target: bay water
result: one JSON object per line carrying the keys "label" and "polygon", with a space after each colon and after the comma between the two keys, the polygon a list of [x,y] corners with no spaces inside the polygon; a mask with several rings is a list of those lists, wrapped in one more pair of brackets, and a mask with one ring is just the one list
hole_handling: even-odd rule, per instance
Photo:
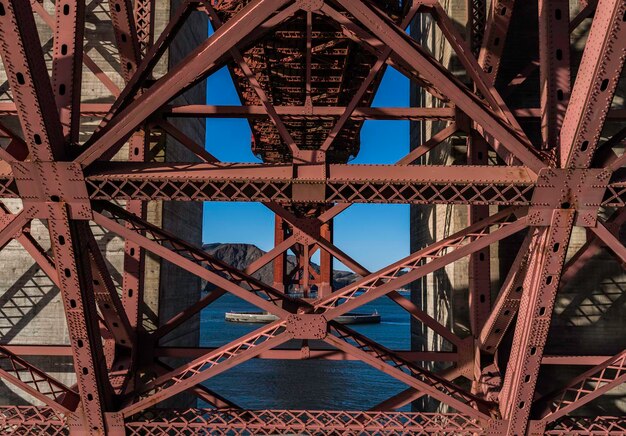
{"label": "bay water", "polygon": [[[356,361],[294,360],[253,359],[204,382],[207,387],[245,409],[306,409],[329,410],[366,410],[408,387],[367,364]],[[408,314],[388,298],[380,298],[360,308],[357,312],[362,313],[378,312],[381,316],[381,324],[353,325],[349,327],[391,349],[410,350],[410,319]],[[260,311],[249,304],[228,293],[203,310],[201,317],[201,346],[218,347],[260,327],[262,324],[244,324],[228,322],[223,319],[226,311]]]}

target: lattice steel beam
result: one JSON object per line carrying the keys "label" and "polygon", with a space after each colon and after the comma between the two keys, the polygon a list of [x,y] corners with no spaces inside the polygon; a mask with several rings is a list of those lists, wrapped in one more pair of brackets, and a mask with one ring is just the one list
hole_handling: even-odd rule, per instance
{"label": "lattice steel beam", "polygon": [[543,425],[557,420],[567,415],[614,388],[619,386],[626,381],[626,350],[621,352],[599,365],[592,368],[570,381],[566,387],[552,394],[547,395],[538,401],[547,405],[545,412],[542,415],[540,420]]}
{"label": "lattice steel beam", "polygon": [[588,417],[575,416],[571,417],[567,417],[551,425],[544,431],[546,435],[555,436],[561,436],[599,434],[619,435],[626,432],[626,419],[622,416],[600,416]]}
{"label": "lattice steel beam", "polygon": [[126,424],[130,434],[137,435],[142,434],[157,425],[165,432],[182,430],[201,431],[206,429],[217,432],[233,430],[255,434],[272,434],[278,432],[294,433],[309,432],[346,432],[364,434],[378,434],[382,432],[423,433],[451,433],[467,431],[480,432],[483,428],[467,415],[456,413],[445,414],[427,413],[375,412],[319,411],[263,410],[259,411],[237,410],[218,411],[203,409],[192,409],[176,411],[159,411],[158,409],[149,411]]}
{"label": "lattice steel beam", "polygon": [[137,40],[139,44],[140,54],[145,55],[146,51],[151,47],[154,41],[154,33],[155,25],[154,20],[156,11],[155,4],[155,0],[135,0],[134,7],[135,26],[137,33]]}
{"label": "lattice steel beam", "polygon": [[0,431],[8,433],[27,434],[40,434],[61,435],[68,434],[67,427],[68,422],[65,416],[51,408],[46,407],[28,406],[0,406]]}
{"label": "lattice steel beam", "polygon": [[[254,201],[288,203],[293,202],[356,203],[360,202],[409,203],[418,204],[435,203],[529,205],[534,177],[524,168],[495,167],[487,173],[480,173],[477,167],[465,167],[465,176],[456,169],[449,167],[425,167],[403,166],[393,167],[360,165],[309,165],[294,168],[290,165],[218,164],[111,164],[95,169],[86,177],[91,199],[151,199],[213,201]],[[6,179],[6,190],[11,189],[10,179]]]}
{"label": "lattice steel beam", "polygon": [[71,389],[49,376],[43,371],[27,362],[3,347],[0,347],[0,377],[28,393],[51,408],[60,413],[66,413],[70,414],[75,410],[79,403],[80,399],[77,392]]}

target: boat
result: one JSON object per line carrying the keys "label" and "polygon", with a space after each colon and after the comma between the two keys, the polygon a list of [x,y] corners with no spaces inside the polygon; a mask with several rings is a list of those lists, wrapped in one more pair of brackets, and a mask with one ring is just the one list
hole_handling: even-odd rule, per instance
{"label": "boat", "polygon": [[225,312],[225,320],[229,322],[244,323],[270,323],[277,320],[278,318],[277,316],[270,313],[264,312]]}
{"label": "boat", "polygon": [[[240,323],[257,323],[261,324],[270,323],[279,319],[277,316],[267,312],[225,312],[225,320],[229,322]],[[372,313],[363,313],[351,312],[338,316],[334,320],[341,324],[376,324],[381,322],[381,316],[376,310]]]}
{"label": "boat", "polygon": [[381,322],[381,318],[380,314],[375,310],[372,314],[363,313],[349,312],[343,315],[338,316],[334,320],[342,324],[376,324]]}

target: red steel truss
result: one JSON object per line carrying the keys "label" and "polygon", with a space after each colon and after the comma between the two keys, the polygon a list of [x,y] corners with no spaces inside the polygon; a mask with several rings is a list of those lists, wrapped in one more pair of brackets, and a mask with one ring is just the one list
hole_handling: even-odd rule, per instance
{"label": "red steel truss", "polygon": [[[470,1],[465,38],[438,0],[189,0],[177,2],[163,31],[155,35],[155,0],[112,0],[108,1],[123,87],[116,85],[83,50],[86,0],[57,0],[53,16],[36,0],[0,0],[0,51],[13,101],[0,103],[0,131],[6,140],[0,150],[0,196],[23,201],[20,211],[0,210],[0,248],[15,239],[60,289],[70,344],[0,344],[0,378],[31,395],[34,405],[0,406],[0,429],[3,434],[413,434],[626,434],[624,416],[581,417],[576,411],[626,381],[626,351],[613,356],[560,356],[544,354],[557,292],[604,245],[626,264],[626,249],[619,240],[619,228],[626,219],[626,182],[622,176],[624,128],[606,138],[605,122],[625,122],[626,112],[613,101],[626,57],[626,2],[622,0],[581,0],[578,14],[571,17],[568,0],[537,0],[539,56],[505,84],[498,74],[510,64],[503,51],[512,20],[524,11],[511,0]],[[362,411],[294,410],[245,410],[202,385],[204,381],[254,358],[358,360],[407,385],[406,390]],[[373,273],[333,243],[333,219],[354,203],[468,204],[468,227]],[[241,272],[147,220],[146,203],[158,201],[259,201],[276,214],[275,247]],[[158,341],[228,292],[277,317],[276,321],[217,348],[163,347]],[[336,322],[339,316],[385,296],[453,346],[450,351],[394,351]],[[149,332],[142,324],[145,257],[149,252],[215,285],[217,289]],[[396,290],[468,256],[470,336],[461,338]],[[359,151],[359,135],[365,119],[432,121],[444,126],[394,165],[357,165],[348,163]],[[252,147],[262,164],[223,163],[169,121],[182,118],[247,118],[253,133]],[[387,65],[396,68],[441,103],[435,107],[370,107]],[[172,100],[222,67],[228,66],[242,100],[242,106],[175,105]],[[160,78],[152,73],[191,13],[206,15],[216,32]],[[417,16],[431,17],[468,77],[464,83],[405,30]],[[494,301],[490,301],[490,245],[522,232],[527,233]],[[117,289],[89,223],[125,239],[122,288]],[[419,159],[453,136],[465,138],[467,165],[422,166]],[[556,392],[545,394],[537,385],[541,365],[589,366]],[[29,361],[33,355],[71,356],[77,383],[68,387]],[[195,162],[152,162],[153,135],[170,136],[198,157]],[[83,71],[90,70],[115,97],[114,103],[80,103]],[[511,94],[538,70],[538,107],[509,108]],[[591,23],[579,68],[572,70],[570,33],[586,20]],[[171,409],[158,404],[185,391],[205,401],[209,408]],[[362,277],[341,289],[332,288],[332,264],[336,259]],[[399,412],[400,408],[426,395],[446,406],[445,413]],[[28,232],[33,219],[45,221],[53,247],[46,252]],[[53,31],[52,63],[44,58],[35,16]],[[566,263],[573,227],[587,228],[588,242]],[[83,117],[100,118],[100,125],[86,141],[78,140]],[[267,264],[274,265],[274,284],[261,283],[251,275]],[[487,370],[497,362],[501,367],[502,383],[490,384]],[[448,370],[433,373],[417,362],[449,362]],[[542,126],[535,136],[519,124],[534,119]],[[285,262],[288,249],[296,254],[297,266],[288,273]],[[321,252],[321,269],[311,267],[312,255]],[[20,129],[9,129],[7,119],[18,116]],[[508,351],[501,350],[507,331],[513,339]],[[309,347],[309,341],[324,342],[325,348]],[[161,361],[176,357],[176,367]]]}

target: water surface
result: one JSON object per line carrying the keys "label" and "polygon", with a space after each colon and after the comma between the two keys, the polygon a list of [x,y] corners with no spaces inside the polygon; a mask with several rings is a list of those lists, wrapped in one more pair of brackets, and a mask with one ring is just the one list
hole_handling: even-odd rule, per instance
{"label": "water surface", "polygon": [[[365,410],[407,388],[404,384],[363,363],[355,361],[289,360],[253,359],[207,381],[206,386],[245,409],[287,409]],[[349,326],[390,349],[408,350],[410,345],[409,315],[389,299],[383,298],[363,306],[359,311],[370,313],[377,309],[383,319],[380,324]],[[261,326],[260,324],[245,324],[229,323],[224,320],[224,313],[228,311],[256,311],[253,306],[229,294],[224,296],[203,311],[201,322],[201,346],[219,346]]]}

